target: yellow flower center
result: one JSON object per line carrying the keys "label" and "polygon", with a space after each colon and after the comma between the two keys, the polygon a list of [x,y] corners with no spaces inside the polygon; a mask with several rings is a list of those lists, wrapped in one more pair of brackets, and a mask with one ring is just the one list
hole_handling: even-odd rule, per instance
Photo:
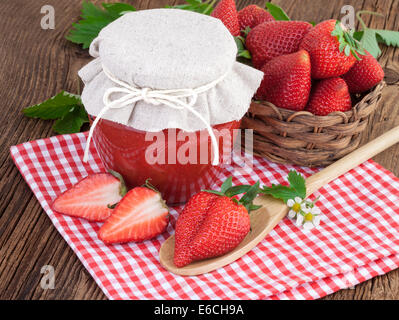
{"label": "yellow flower center", "polygon": [[292,210],[293,210],[297,213],[300,211],[301,207],[302,206],[298,203],[296,203],[292,206]]}
{"label": "yellow flower center", "polygon": [[312,221],[313,217],[311,213],[307,213],[304,218],[305,218],[305,221]]}

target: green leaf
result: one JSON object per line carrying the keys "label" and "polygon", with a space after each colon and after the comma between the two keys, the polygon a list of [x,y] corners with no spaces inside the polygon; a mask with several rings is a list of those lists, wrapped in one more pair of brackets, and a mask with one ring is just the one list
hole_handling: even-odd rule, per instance
{"label": "green leaf", "polygon": [[285,203],[290,199],[294,199],[297,195],[297,194],[295,190],[289,187],[281,185],[273,185],[270,187],[265,187],[262,189],[262,193],[266,195],[270,195],[275,198],[283,200]]}
{"label": "green leaf", "polygon": [[[123,197],[125,196],[128,190],[127,189],[126,184],[122,175],[114,170],[108,169],[107,171],[112,175],[117,178],[120,182],[120,186],[119,191],[120,196]],[[147,178],[146,184],[148,184],[152,186],[148,181],[148,179]],[[158,190],[154,190],[157,192],[158,192]],[[115,206],[115,205],[116,204],[112,205]]]}
{"label": "green leaf", "polygon": [[62,118],[74,108],[83,105],[81,101],[80,96],[76,95],[63,91],[60,92],[60,93],[45,101],[39,104],[25,108],[22,112],[28,117],[44,119],[45,120]]}
{"label": "green leaf", "polygon": [[224,181],[224,182],[221,187],[221,192],[224,193],[229,189],[232,187],[232,177],[230,177]]}
{"label": "green leaf", "polygon": [[125,13],[129,11],[135,11],[136,9],[132,6],[124,3],[102,4],[102,8],[95,5],[89,2],[82,2],[81,20],[73,24],[72,28],[66,38],[73,43],[82,44],[83,49],[88,48],[93,40],[96,38],[101,29],[118,18]]}
{"label": "green leaf", "polygon": [[236,196],[234,195],[242,194],[248,192],[248,190],[253,186],[249,185],[237,185],[232,187],[227,190],[226,189],[225,195],[229,197]]}
{"label": "green leaf", "polygon": [[270,187],[264,187],[261,191],[261,193],[272,196],[275,198],[283,200],[286,203],[290,199],[294,199],[295,197],[299,197],[305,200],[306,194],[306,185],[304,177],[300,174],[294,170],[291,170],[288,175],[288,181],[290,185],[289,186],[279,185],[273,185]]}
{"label": "green leaf", "polygon": [[239,57],[247,59],[251,59],[251,55],[249,51],[245,49],[245,40],[243,37],[239,36],[235,36],[234,39],[236,43],[237,47],[237,57]]}
{"label": "green leaf", "polygon": [[211,14],[213,10],[213,6],[216,2],[215,0],[210,2],[211,1],[207,1],[203,2],[200,0],[186,0],[186,4],[182,4],[173,6],[167,5],[166,8],[171,8],[185,10],[191,11],[203,14],[209,15]]}
{"label": "green leaf", "polygon": [[344,30],[341,25],[340,21],[336,21],[335,29],[331,32],[331,35],[336,37],[339,43],[339,51],[344,52],[347,57],[351,54],[358,60],[360,60],[359,55],[365,55],[364,49],[362,43],[355,39],[354,34],[354,30]]}
{"label": "green leaf", "polygon": [[258,181],[248,189],[248,190],[240,200],[239,202],[245,205],[245,206],[251,204],[260,191],[259,186],[260,186],[260,182]]}
{"label": "green leaf", "polygon": [[399,33],[398,31],[386,30],[382,30],[374,29],[374,30],[377,35],[377,39],[381,42],[388,46],[394,46],[399,47]]}
{"label": "green leaf", "polygon": [[136,11],[136,10],[132,5],[124,3],[102,3],[102,5],[107,12],[111,15],[112,15],[116,18],[120,17],[122,15],[127,12]]}
{"label": "green leaf", "polygon": [[366,29],[364,30],[363,31],[363,35],[360,41],[362,44],[365,50],[366,50],[372,55],[376,58],[381,54],[381,51],[378,45],[377,39],[376,38],[376,34],[375,30],[371,29]]}
{"label": "green leaf", "polygon": [[202,190],[202,191],[214,194],[221,196],[225,196],[226,195],[222,192],[213,190]]}
{"label": "green leaf", "polygon": [[82,106],[77,106],[73,108],[73,110],[69,112],[64,116],[56,121],[53,127],[53,130],[58,133],[63,134],[71,133],[75,133],[79,132],[83,124],[88,122],[89,121],[87,115],[84,118],[84,110]]}
{"label": "green leaf", "polygon": [[272,16],[277,20],[289,21],[290,19],[287,15],[282,8],[277,5],[267,2],[266,5],[266,7]]}
{"label": "green leaf", "polygon": [[303,199],[305,199],[306,195],[306,185],[304,177],[300,174],[294,170],[291,170],[288,175],[288,180],[290,184],[290,187],[294,189],[296,191],[297,195]]}

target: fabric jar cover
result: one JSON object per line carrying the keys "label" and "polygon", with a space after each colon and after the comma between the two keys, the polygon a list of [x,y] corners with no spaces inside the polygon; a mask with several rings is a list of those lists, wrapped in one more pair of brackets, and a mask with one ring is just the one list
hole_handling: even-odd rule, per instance
{"label": "fabric jar cover", "polygon": [[[193,107],[210,125],[215,125],[241,119],[248,109],[253,95],[262,80],[263,73],[244,64],[236,62],[237,48],[233,37],[219,19],[197,13],[176,9],[154,9],[127,13],[104,28],[92,42],[89,52],[95,58],[78,72],[85,85],[82,95],[83,104],[90,115],[97,116],[106,105],[103,101],[104,93],[111,88],[119,86],[107,76],[107,72],[117,79],[140,90],[144,88],[151,90],[180,90],[197,88],[216,81],[215,85],[198,95]],[[204,123],[188,110],[171,108],[166,105],[150,103],[143,98],[122,108],[109,110],[100,117],[140,130],[156,132],[169,128],[178,128],[190,132],[205,129]],[[123,97],[123,93],[115,92],[116,99]]]}

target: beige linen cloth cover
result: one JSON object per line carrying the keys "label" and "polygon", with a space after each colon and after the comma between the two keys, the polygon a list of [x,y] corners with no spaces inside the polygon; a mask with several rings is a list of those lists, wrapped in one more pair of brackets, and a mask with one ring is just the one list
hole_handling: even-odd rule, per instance
{"label": "beige linen cloth cover", "polygon": [[[206,124],[186,108],[173,108],[154,99],[148,99],[139,91],[146,87],[146,94],[152,90],[172,90],[164,94],[179,95],[179,91],[173,93],[173,90],[183,90],[186,95],[180,99],[183,105],[194,101],[192,107],[210,126],[241,119],[248,109],[253,95],[261,81],[263,73],[249,66],[236,62],[237,48],[233,37],[219,19],[197,13],[176,9],[154,9],[127,13],[101,30],[97,38],[92,42],[89,52],[95,59],[81,69],[79,75],[85,84],[82,94],[82,101],[88,113],[96,117],[105,106],[104,95],[106,91],[121,88],[115,81],[122,82],[139,92],[136,101],[120,108],[107,110],[101,117],[143,131],[157,132],[167,128],[178,128],[191,132],[206,128]],[[186,94],[188,89],[193,89],[209,85],[192,100],[191,94]],[[127,93],[121,92],[113,92],[109,101],[121,99]]]}

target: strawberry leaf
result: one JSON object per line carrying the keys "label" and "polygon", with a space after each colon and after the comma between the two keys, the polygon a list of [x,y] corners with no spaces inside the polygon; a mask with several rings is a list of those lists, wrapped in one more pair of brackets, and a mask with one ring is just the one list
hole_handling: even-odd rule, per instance
{"label": "strawberry leaf", "polygon": [[221,192],[224,193],[229,189],[232,187],[232,177],[230,177],[222,184],[221,188]]}
{"label": "strawberry leaf", "polygon": [[267,9],[273,17],[277,20],[289,21],[290,19],[287,14],[286,14],[282,8],[275,4],[268,2],[267,1],[266,6]]}
{"label": "strawberry leaf", "polygon": [[275,198],[283,200],[285,203],[290,199],[294,199],[297,195],[297,194],[294,189],[291,188],[287,186],[279,185],[273,185],[270,187],[265,187],[262,189],[262,193],[266,195],[270,195]]}
{"label": "strawberry leaf", "polygon": [[70,112],[74,108],[83,105],[81,101],[80,96],[76,95],[63,91],[60,92],[60,93],[45,101],[36,105],[28,107],[22,110],[25,116],[33,118],[38,118],[46,120],[51,119],[58,119],[63,117]]}
{"label": "strawberry leaf", "polygon": [[56,121],[53,127],[53,130],[58,133],[63,134],[71,133],[75,133],[79,132],[83,124],[89,122],[87,115],[84,117],[85,111],[82,106],[76,106],[69,112],[61,118]]}
{"label": "strawberry leaf", "polygon": [[37,118],[46,120],[53,119],[57,119],[53,127],[54,131],[61,134],[80,132],[82,125],[89,122],[88,116],[82,104],[80,96],[63,91],[62,90],[59,94],[39,104],[23,109],[24,116],[25,115],[32,118]]}
{"label": "strawberry leaf", "polygon": [[298,196],[303,199],[306,197],[306,185],[304,177],[300,174],[294,170],[291,170],[288,175],[288,180],[290,184],[290,187],[294,189],[297,193]]}
{"label": "strawberry leaf", "polygon": [[384,44],[388,46],[394,46],[399,47],[399,32],[390,30],[372,29],[367,27],[361,16],[363,13],[374,15],[383,16],[382,14],[374,12],[366,11],[358,11],[356,15],[362,27],[363,31],[358,31],[354,33],[354,38],[361,42],[365,50],[366,50],[376,58],[381,54],[381,50],[378,44],[379,42]]}
{"label": "strawberry leaf", "polygon": [[[240,200],[239,203],[243,204],[246,207],[252,204],[252,202],[258,194],[260,190],[259,187],[260,186],[260,182],[258,181],[248,189],[248,190]],[[251,211],[247,208],[248,212]]]}
{"label": "strawberry leaf", "polygon": [[209,3],[209,1],[202,2],[201,0],[186,0],[186,4],[184,4],[172,6],[167,5],[166,8],[172,8],[191,11],[203,14],[209,15],[211,14],[213,10],[213,6],[216,1],[213,1]]}
{"label": "strawberry leaf", "polygon": [[339,43],[339,51],[344,52],[347,57],[351,54],[358,60],[361,60],[358,55],[364,55],[365,53],[362,43],[355,39],[354,34],[354,30],[344,30],[344,28],[340,21],[337,21],[334,29],[331,33],[331,35],[336,37]]}
{"label": "strawberry leaf", "polygon": [[294,199],[295,197],[299,197],[304,200],[306,196],[306,185],[304,177],[300,174],[294,170],[291,170],[288,175],[288,181],[290,185],[289,186],[281,185],[273,185],[270,187],[266,187],[266,186],[261,189],[261,193],[272,196],[274,198],[283,200],[286,204],[289,199]]}
{"label": "strawberry leaf", "polygon": [[239,36],[235,36],[234,38],[237,46],[237,57],[240,58],[251,59],[251,55],[249,51],[245,48],[245,40],[243,37]]}
{"label": "strawberry leaf", "polygon": [[229,197],[232,197],[236,195],[241,194],[248,192],[248,190],[253,186],[249,185],[237,185],[232,187],[227,190],[226,189],[225,195]]}
{"label": "strawberry leaf", "polygon": [[[119,193],[121,197],[124,197],[126,195],[127,191],[126,183],[125,182],[123,176],[119,173],[113,170],[109,169],[108,168],[108,172],[119,180],[121,184],[119,189]],[[147,178],[146,184],[150,184],[149,183]],[[158,192],[160,191],[156,190],[154,191]],[[114,206],[114,208],[116,204],[115,204],[111,206]],[[152,186],[151,183],[150,185]],[[110,207],[109,205],[108,207]]]}
{"label": "strawberry leaf", "polygon": [[365,50],[366,50],[372,55],[376,58],[381,54],[381,51],[378,45],[377,39],[376,38],[376,34],[375,30],[366,28],[368,29],[364,30],[363,29],[363,34],[361,39],[360,41],[362,44]]}
{"label": "strawberry leaf", "polygon": [[399,33],[398,31],[386,30],[380,30],[376,29],[374,30],[377,36],[377,40],[380,42],[381,42],[388,46],[394,46],[399,47]]}
{"label": "strawberry leaf", "polygon": [[82,6],[81,17],[82,18],[78,23],[74,23],[69,33],[66,37],[66,39],[74,43],[81,44],[84,49],[88,48],[93,40],[97,37],[101,29],[127,12],[136,10],[134,7],[128,4],[120,3],[107,4],[103,3],[101,8],[89,2],[83,2]]}

